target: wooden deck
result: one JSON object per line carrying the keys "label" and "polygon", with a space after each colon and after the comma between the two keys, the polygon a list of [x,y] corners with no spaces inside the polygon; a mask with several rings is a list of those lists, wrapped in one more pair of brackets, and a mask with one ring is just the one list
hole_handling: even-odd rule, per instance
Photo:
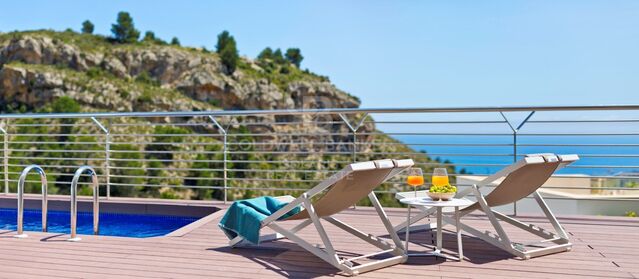
{"label": "wooden deck", "polygon": [[[92,236],[84,236],[81,242],[66,242],[67,235],[50,234],[31,232],[28,239],[14,239],[14,231],[0,231],[0,278],[126,278],[137,277],[160,278],[271,278],[288,277],[305,278],[341,276],[336,269],[288,241],[284,240],[266,243],[257,248],[230,249],[226,247],[227,239],[217,227],[217,218],[180,237],[162,237],[142,239]],[[482,241],[468,236],[464,237],[465,262],[444,261],[430,257],[412,258],[404,264],[360,275],[355,278],[406,278],[410,277],[429,278],[513,278],[517,277],[536,278],[591,278],[595,277],[616,278],[634,278],[639,276],[639,219],[615,217],[587,217],[559,218],[570,234],[574,244],[573,251],[536,258],[526,261],[517,259]],[[338,218],[370,233],[383,235],[383,230],[372,208],[360,208],[342,213]],[[336,249],[356,253],[372,252],[372,247],[358,239],[349,237],[337,228],[327,223],[328,233],[335,242]],[[426,251],[432,240],[430,232],[422,231],[411,235],[411,252]],[[387,209],[394,224],[405,219],[405,209]],[[463,219],[469,224],[488,228],[488,221],[478,215]],[[449,232],[444,234],[444,247],[450,247],[454,253],[456,244],[454,235]],[[319,241],[319,237],[308,228],[300,232],[306,239]],[[543,225],[540,218],[528,217],[522,219]],[[524,234],[515,234],[524,240],[529,237]]]}

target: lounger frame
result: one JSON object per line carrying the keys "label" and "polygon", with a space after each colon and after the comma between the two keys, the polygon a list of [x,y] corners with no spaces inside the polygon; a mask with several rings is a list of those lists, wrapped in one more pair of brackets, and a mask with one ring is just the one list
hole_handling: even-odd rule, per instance
{"label": "lounger frame", "polygon": [[[260,241],[266,241],[287,238],[311,253],[322,259],[348,275],[355,275],[365,272],[398,264],[406,261],[407,257],[401,240],[392,225],[382,206],[373,192],[368,193],[368,197],[388,234],[391,238],[392,243],[371,234],[366,233],[332,216],[320,217],[313,206],[311,198],[325,191],[340,180],[357,171],[375,168],[393,168],[379,184],[386,181],[407,168],[413,165],[413,160],[381,160],[370,162],[356,163],[349,166],[293,200],[287,205],[262,221],[262,226],[271,229],[277,233],[260,236]],[[332,242],[321,221],[322,219],[360,239],[380,249],[380,251],[373,253],[350,258],[340,258],[333,246]],[[301,206],[308,211],[309,217],[289,230],[277,224],[286,220],[278,221],[279,218],[297,206]],[[315,228],[321,239],[321,247],[311,243],[298,236],[297,232],[311,225]],[[362,264],[355,263],[358,259],[368,258],[387,253],[391,255],[386,259],[375,260]],[[229,241],[231,248],[247,243],[239,236]]]}

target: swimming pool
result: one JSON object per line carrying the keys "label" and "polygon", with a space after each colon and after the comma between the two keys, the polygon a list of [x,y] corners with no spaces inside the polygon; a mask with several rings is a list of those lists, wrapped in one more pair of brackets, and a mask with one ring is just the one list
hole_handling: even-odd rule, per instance
{"label": "swimming pool", "polygon": [[[129,214],[100,212],[100,235],[131,237],[141,238],[165,235],[195,221],[200,218],[192,217],[153,215]],[[55,211],[49,210],[48,215],[48,231],[56,233],[70,233],[70,213],[63,211]],[[17,210],[14,208],[0,208],[0,230],[16,230],[17,216]],[[24,231],[42,231],[40,210],[26,210],[24,212]],[[78,219],[77,234],[93,234],[93,214],[85,212],[78,212]]]}

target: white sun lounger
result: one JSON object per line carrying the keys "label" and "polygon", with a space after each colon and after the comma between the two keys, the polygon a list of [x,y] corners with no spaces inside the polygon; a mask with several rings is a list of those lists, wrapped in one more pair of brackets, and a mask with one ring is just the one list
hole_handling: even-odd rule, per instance
{"label": "white sun lounger", "polygon": [[[457,198],[465,197],[472,193],[476,197],[477,202],[461,210],[461,217],[477,210],[484,211],[496,233],[484,232],[463,223],[459,224],[463,230],[516,256],[525,259],[570,250],[572,246],[568,236],[542,197],[537,191],[551,176],[556,171],[578,160],[578,155],[531,154],[511,165],[488,177],[457,194]],[[555,232],[545,230],[534,225],[528,224],[494,210],[494,207],[511,204],[532,195],[552,226]],[[517,243],[512,241],[502,226],[499,221],[507,223],[542,238],[541,242],[527,243]],[[433,213],[435,209],[424,209],[421,213],[411,219],[411,225]],[[494,189],[487,194],[482,194],[479,189],[496,181],[505,178]],[[455,219],[444,215],[444,222],[454,225]],[[396,231],[404,230],[407,224],[405,222],[395,227]],[[397,194],[400,198],[403,194],[410,195],[406,192]]]}
{"label": "white sun lounger", "polygon": [[[313,188],[307,191],[284,207],[262,221],[262,227],[267,227],[278,233],[260,236],[260,241],[274,240],[280,238],[287,238],[332,265],[349,275],[353,275],[405,262],[406,258],[404,247],[373,191],[377,187],[384,182],[414,164],[413,160],[384,160],[356,163],[350,165]],[[365,233],[337,219],[333,215],[351,207],[367,196],[375,208],[383,225],[392,239],[392,244],[373,235]],[[331,241],[324,228],[321,219],[326,221],[355,236],[379,248],[381,251],[348,259],[339,257],[335,250]],[[300,237],[295,233],[312,224],[315,228],[322,240],[323,248],[319,248]],[[277,220],[296,206],[303,206],[304,210],[297,214],[283,220]],[[278,223],[292,220],[304,220],[290,230],[282,227]],[[358,265],[355,260],[383,255],[390,254],[388,258],[373,260]],[[229,245],[233,247],[246,242],[239,236],[229,241]],[[311,198],[325,192],[325,194],[312,203]]]}

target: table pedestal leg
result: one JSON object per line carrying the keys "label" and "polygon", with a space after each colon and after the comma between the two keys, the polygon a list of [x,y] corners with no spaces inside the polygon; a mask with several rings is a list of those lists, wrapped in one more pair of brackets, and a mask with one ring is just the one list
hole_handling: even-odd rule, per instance
{"label": "table pedestal leg", "polygon": [[442,249],[442,207],[437,207],[437,227],[436,246],[436,252],[440,252]]}
{"label": "table pedestal leg", "polygon": [[[456,224],[455,222],[457,238],[458,243],[459,257],[455,257],[447,255],[442,253],[443,239],[442,223],[443,223],[443,207],[437,207],[436,215],[437,219],[436,244],[435,250],[431,252],[425,253],[420,253],[408,254],[408,243],[409,233],[410,229],[407,228],[406,233],[406,251],[407,255],[412,257],[419,256],[434,256],[457,261],[462,261],[463,257],[462,243],[461,239],[460,218],[459,207],[455,207],[455,216]],[[409,207],[407,219],[407,223],[410,223],[410,207]]]}
{"label": "table pedestal leg", "polygon": [[458,251],[459,262],[463,261],[463,257],[462,238],[460,226],[460,218],[459,207],[455,207],[455,213],[456,231],[457,235]]}
{"label": "table pedestal leg", "polygon": [[407,225],[405,235],[405,253],[408,254],[409,237],[410,227],[411,208],[410,204],[408,207],[407,221]]}

